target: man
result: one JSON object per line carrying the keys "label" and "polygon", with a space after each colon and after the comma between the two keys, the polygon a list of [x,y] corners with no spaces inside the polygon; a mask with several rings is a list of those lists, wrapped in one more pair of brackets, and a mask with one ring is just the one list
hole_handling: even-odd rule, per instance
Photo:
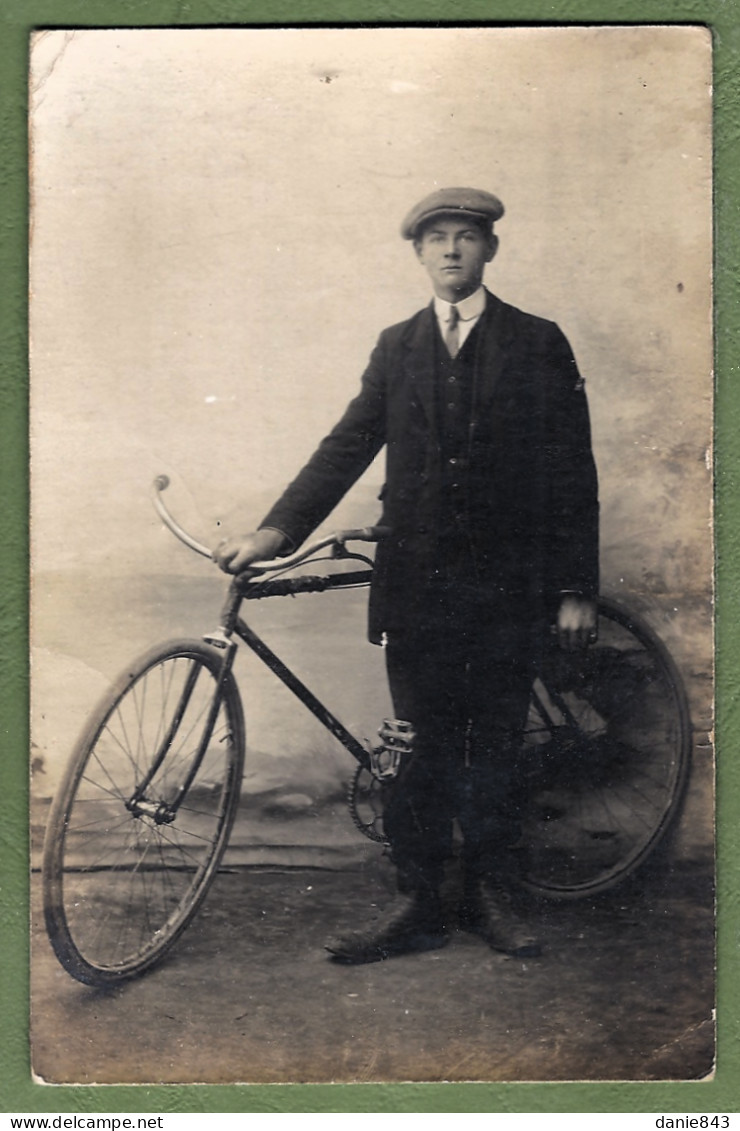
{"label": "man", "polygon": [[440,891],[456,818],[462,833],[463,892],[457,922],[498,950],[521,956],[535,956],[541,949],[512,902],[523,795],[518,769],[518,752],[538,649],[554,625],[564,648],[583,647],[595,635],[598,576],[598,498],[583,382],[567,342],[556,326],[503,303],[482,286],[484,270],[499,248],[493,226],[504,213],[497,196],[473,188],[448,188],[432,193],[413,208],[401,226],[433,284],[433,304],[381,334],[355,400],[254,534],[224,540],[213,553],[222,569],[234,573],[300,545],[327,516],[385,444],[387,472],[381,523],[391,532],[378,546],[369,607],[370,640],[383,644],[396,717],[411,721],[416,733],[414,749],[392,786],[384,808],[384,826],[398,873],[399,896],[389,914],[369,928],[329,945],[336,962],[363,963],[445,945],[449,931]]}

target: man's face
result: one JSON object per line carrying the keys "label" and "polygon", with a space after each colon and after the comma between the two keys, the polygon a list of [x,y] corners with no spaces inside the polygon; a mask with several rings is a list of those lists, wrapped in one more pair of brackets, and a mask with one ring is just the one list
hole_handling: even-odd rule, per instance
{"label": "man's face", "polygon": [[493,259],[497,248],[497,237],[487,235],[480,227],[470,220],[450,218],[439,218],[431,221],[414,243],[417,256],[429,275],[436,294],[447,301],[454,303],[463,299],[477,290],[482,281],[485,265]]}

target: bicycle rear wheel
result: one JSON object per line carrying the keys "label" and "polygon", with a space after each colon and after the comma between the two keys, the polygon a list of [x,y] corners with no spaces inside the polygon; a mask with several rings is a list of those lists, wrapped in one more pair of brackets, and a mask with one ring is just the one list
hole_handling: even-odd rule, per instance
{"label": "bicycle rear wheel", "polygon": [[48,933],[57,957],[68,972],[82,982],[99,985],[114,984],[147,970],[169,949],[196,913],[216,872],[235,817],[243,773],[245,739],[242,706],[232,672],[223,673],[224,654],[200,641],[175,641],[151,650],[128,668],[99,703],[78,742],[50,813],[45,841],[43,867],[44,909]]}
{"label": "bicycle rear wheel", "polygon": [[677,669],[663,643],[640,618],[603,598],[599,603],[599,642],[581,653],[566,653],[554,647],[545,658],[535,687],[522,751],[529,795],[523,837],[526,854],[526,886],[539,894],[562,898],[590,896],[608,889],[635,871],[663,840],[679,814],[690,766],[691,728],[686,696]]}

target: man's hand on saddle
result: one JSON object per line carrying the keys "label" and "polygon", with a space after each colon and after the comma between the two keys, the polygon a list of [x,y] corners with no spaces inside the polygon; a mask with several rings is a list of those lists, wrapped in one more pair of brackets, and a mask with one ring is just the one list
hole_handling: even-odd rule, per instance
{"label": "man's hand on saddle", "polygon": [[273,560],[286,545],[286,538],[280,531],[269,528],[264,528],[254,532],[227,537],[221,540],[212,552],[213,559],[224,572],[232,574],[242,574],[253,562]]}
{"label": "man's hand on saddle", "polygon": [[567,651],[582,649],[597,640],[597,605],[594,599],[573,593],[564,595],[559,606],[556,623],[557,635],[560,646]]}

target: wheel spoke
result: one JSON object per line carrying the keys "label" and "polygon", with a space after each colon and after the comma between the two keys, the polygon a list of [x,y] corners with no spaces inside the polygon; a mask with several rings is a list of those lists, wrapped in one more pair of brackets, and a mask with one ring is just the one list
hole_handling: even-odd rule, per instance
{"label": "wheel spoke", "polygon": [[[145,969],[168,948],[193,915],[213,877],[235,815],[242,773],[244,737],[240,701],[231,675],[219,692],[221,656],[197,641],[153,651],[121,679],[90,722],[51,813],[44,856],[45,908],[51,941],[62,963],[80,981],[111,983]],[[205,733],[216,693],[221,701],[210,735]],[[169,806],[179,798],[183,802],[175,813]],[[179,797],[185,784],[189,782],[187,797]],[[135,796],[130,812],[125,806]]]}

